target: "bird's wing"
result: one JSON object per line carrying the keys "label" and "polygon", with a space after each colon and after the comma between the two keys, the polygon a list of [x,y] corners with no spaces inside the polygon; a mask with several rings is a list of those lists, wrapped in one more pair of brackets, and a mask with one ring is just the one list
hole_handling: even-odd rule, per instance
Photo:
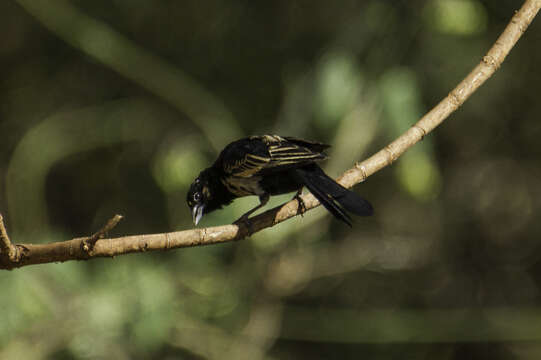
{"label": "bird's wing", "polygon": [[328,156],[322,152],[329,145],[293,138],[287,138],[274,135],[264,135],[262,136],[254,136],[236,141],[227,146],[220,156],[220,160],[223,170],[228,174],[238,177],[250,177],[255,175],[275,172],[325,159]]}
{"label": "bird's wing", "polygon": [[250,177],[257,173],[267,166],[271,159],[266,146],[262,141],[258,141],[252,138],[244,138],[228,145],[221,153],[218,160],[223,170],[226,174],[238,177]]}
{"label": "bird's wing", "polygon": [[321,160],[326,159],[327,155],[322,151],[329,146],[320,143],[312,142],[294,138],[285,138],[279,137],[274,141],[269,142],[268,147],[268,151],[272,160],[268,165],[268,167],[294,167]]}

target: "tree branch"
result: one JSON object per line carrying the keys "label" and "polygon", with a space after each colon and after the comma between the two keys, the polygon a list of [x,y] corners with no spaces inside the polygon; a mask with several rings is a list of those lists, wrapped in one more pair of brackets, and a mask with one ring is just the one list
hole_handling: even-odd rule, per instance
{"label": "tree branch", "polygon": [[0,214],[0,262],[2,262],[2,258],[8,258],[3,261],[8,260],[12,263],[17,263],[20,259],[20,253],[18,248],[12,244],[7,233],[4,223],[2,214]]}
{"label": "tree branch", "polygon": [[[250,229],[243,225],[229,225],[158,234],[138,235],[107,239],[101,237],[121,219],[113,221],[116,217],[110,220],[111,226],[107,225],[93,236],[46,244],[26,244],[18,245],[20,252],[19,257],[0,257],[0,269],[11,269],[28,265],[73,260],[86,260],[99,257],[110,257],[137,252],[163,250],[220,243],[239,240],[253,233],[275,225],[297,215],[298,203],[295,199],[252,218]],[[368,159],[347,170],[337,181],[348,188],[365,180],[369,176],[393,162],[407,150],[435,128],[466,101],[500,66],[505,58],[532,21],[541,7],[541,0],[527,0],[515,14],[506,28],[480,63],[441,102],[398,138]],[[7,247],[9,255],[18,247],[11,246],[2,223],[2,254]],[[320,203],[310,194],[302,196],[307,210],[317,207]]]}

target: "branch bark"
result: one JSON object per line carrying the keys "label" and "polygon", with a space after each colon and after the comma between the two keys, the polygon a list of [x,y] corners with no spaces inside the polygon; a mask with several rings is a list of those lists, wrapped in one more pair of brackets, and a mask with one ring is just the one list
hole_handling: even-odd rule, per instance
{"label": "branch bark", "polygon": [[20,259],[20,253],[18,248],[14,245],[12,243],[7,233],[3,219],[2,213],[0,215],[0,261],[1,263],[3,258],[6,262],[6,260],[12,263],[17,263]]}
{"label": "branch bark", "polygon": [[[243,225],[228,225],[167,233],[129,236],[107,239],[101,237],[113,226],[106,226],[99,232],[91,237],[76,238],[71,240],[46,244],[24,244],[12,246],[2,224],[2,254],[7,250],[3,248],[19,250],[20,256],[16,257],[6,256],[0,257],[0,269],[11,269],[28,265],[73,260],[86,260],[99,257],[112,257],[137,252],[174,249],[178,248],[214,244],[242,239],[254,232],[268,228],[297,215],[298,203],[296,199],[269,210],[251,219],[251,230]],[[482,60],[441,102],[398,138],[365,161],[357,163],[336,180],[348,188],[365,180],[369,176],[395,161],[401,155],[435,128],[464,103],[500,66],[510,51],[535,17],[541,7],[541,0],[527,0],[515,15],[492,47]],[[302,196],[307,210],[317,207],[320,203],[310,194]]]}

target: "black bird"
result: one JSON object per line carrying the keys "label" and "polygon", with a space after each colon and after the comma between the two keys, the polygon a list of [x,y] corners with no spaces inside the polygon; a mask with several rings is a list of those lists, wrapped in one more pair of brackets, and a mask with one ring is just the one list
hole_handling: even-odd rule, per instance
{"label": "black bird", "polygon": [[323,152],[330,145],[289,137],[283,137],[275,135],[250,136],[233,142],[224,148],[212,166],[202,171],[192,184],[187,195],[187,202],[192,212],[193,220],[196,225],[204,215],[231,203],[235,198],[252,195],[259,196],[260,204],[243,215],[237,222],[248,220],[249,215],[266,204],[270,196],[297,191],[296,197],[302,210],[304,206],[300,197],[303,186],[307,187],[326,209],[338,219],[351,226],[351,218],[347,212],[362,216],[372,216],[373,209],[370,203],[355,193],[345,188],[326,175],[316,162],[326,159],[327,155]]}

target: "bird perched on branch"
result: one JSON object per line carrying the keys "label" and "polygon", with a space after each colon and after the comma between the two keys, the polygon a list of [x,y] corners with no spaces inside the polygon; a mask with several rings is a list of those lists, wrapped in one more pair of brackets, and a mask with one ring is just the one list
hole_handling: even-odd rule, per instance
{"label": "bird perched on branch", "polygon": [[231,143],[224,148],[212,166],[202,171],[192,184],[187,195],[187,202],[192,212],[193,220],[196,225],[204,215],[231,203],[235,198],[252,195],[259,196],[260,204],[243,215],[237,222],[248,221],[249,215],[265,205],[271,196],[297,191],[296,197],[299,202],[299,207],[304,213],[304,204],[300,197],[303,186],[307,187],[326,209],[338,219],[351,226],[351,219],[348,212],[361,216],[370,216],[374,212],[370,203],[355,193],[345,188],[324,173],[317,163],[327,158],[324,150],[330,146],[322,143],[274,135],[264,135],[244,138]]}

